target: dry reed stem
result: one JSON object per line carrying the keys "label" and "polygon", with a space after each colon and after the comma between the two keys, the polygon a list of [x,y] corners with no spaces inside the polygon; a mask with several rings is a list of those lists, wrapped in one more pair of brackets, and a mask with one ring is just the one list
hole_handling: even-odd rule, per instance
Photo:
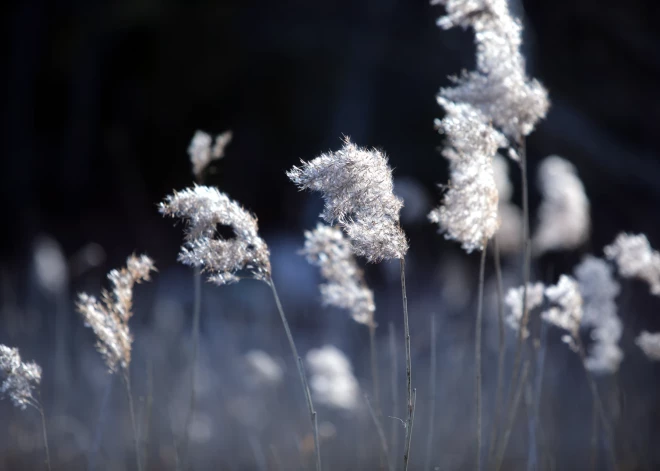
{"label": "dry reed stem", "polygon": [[431,350],[429,382],[429,388],[431,396],[429,416],[430,418],[427,440],[426,456],[424,470],[431,470],[431,460],[433,448],[436,403],[437,385],[437,349],[436,326],[436,318],[435,314],[431,314],[431,321],[430,333],[431,337]]}
{"label": "dry reed stem", "polygon": [[136,463],[138,471],[142,471],[141,456],[139,442],[138,432],[135,418],[134,405],[132,395],[131,385],[130,378],[130,374],[127,369],[123,369],[123,373],[122,377],[124,380],[125,387],[128,399],[129,405],[129,411],[133,433],[134,442],[136,457]]}
{"label": "dry reed stem", "polygon": [[414,402],[412,386],[411,357],[411,347],[408,310],[406,286],[405,281],[405,259],[402,257],[400,261],[401,283],[404,319],[405,345],[406,362],[407,406],[406,437],[404,451],[404,471],[408,468],[410,449],[410,444],[412,436],[412,428],[414,417]]}
{"label": "dry reed stem", "polygon": [[378,417],[375,412],[367,395],[364,394],[365,401],[367,405],[372,419],[376,427],[379,438],[382,451],[386,461],[387,469],[391,471],[394,471],[394,466],[390,458],[388,446],[383,427]]}
{"label": "dry reed stem", "polygon": [[[398,357],[395,334],[396,335],[394,323],[390,321],[389,326],[389,344],[391,368],[391,382],[392,414],[396,416],[399,403],[398,378]],[[393,420],[391,430],[391,444],[392,450],[398,449],[398,438],[399,424]]]}
{"label": "dry reed stem", "polygon": [[519,404],[522,396],[523,387],[526,382],[529,371],[529,361],[525,361],[522,368],[522,372],[519,378],[518,384],[516,388],[511,409],[509,413],[505,431],[502,442],[497,455],[495,470],[500,471],[506,450],[515,421]]}
{"label": "dry reed stem", "polygon": [[475,351],[475,380],[476,386],[475,390],[477,410],[477,462],[476,467],[477,471],[481,471],[482,467],[482,373],[482,353],[481,349],[482,337],[483,311],[483,297],[484,285],[485,265],[487,250],[487,242],[484,240],[480,263],[478,297],[478,306],[476,320]]}
{"label": "dry reed stem", "polygon": [[505,355],[506,351],[505,346],[504,311],[503,300],[504,302],[502,276],[500,256],[500,249],[497,235],[492,239],[493,245],[498,303],[498,363],[497,382],[495,404],[495,415],[491,431],[491,435],[489,448],[486,465],[489,466],[493,458],[497,437],[497,430],[499,426],[501,411],[503,407],[502,400],[503,400],[502,393]]}
{"label": "dry reed stem", "polygon": [[294,358],[296,361],[299,374],[306,400],[312,424],[315,447],[316,461],[316,467],[317,471],[321,471],[321,466],[320,447],[317,418],[317,414],[314,408],[306,374],[305,372],[304,365],[295,345],[291,331],[274,283],[271,278],[267,283],[271,288],[274,299]]}

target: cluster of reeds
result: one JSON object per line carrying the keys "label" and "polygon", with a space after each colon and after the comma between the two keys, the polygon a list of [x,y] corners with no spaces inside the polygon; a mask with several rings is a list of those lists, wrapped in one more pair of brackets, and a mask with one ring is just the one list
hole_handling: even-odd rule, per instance
{"label": "cluster of reeds", "polygon": [[[653,295],[660,295],[660,257],[643,235],[620,234],[604,251],[605,258],[586,257],[572,274],[561,274],[557,283],[548,285],[531,279],[532,258],[552,250],[570,250],[580,246],[590,236],[589,201],[574,165],[556,155],[546,158],[539,167],[539,186],[543,197],[536,231],[530,235],[526,138],[548,111],[549,99],[541,83],[527,76],[521,52],[521,23],[510,14],[506,0],[437,0],[447,11],[437,24],[443,28],[459,27],[473,29],[477,48],[477,68],[452,79],[453,86],[441,89],[436,99],[446,113],[435,125],[447,137],[442,154],[449,162],[451,176],[440,206],[428,215],[447,239],[458,241],[466,252],[480,251],[474,346],[475,422],[475,469],[501,469],[523,394],[530,396],[529,466],[534,469],[537,458],[535,432],[537,428],[548,325],[563,330],[566,345],[578,354],[589,380],[595,406],[613,466],[617,466],[616,447],[593,374],[616,373],[625,355],[619,345],[623,326],[616,312],[616,300],[620,287],[614,276],[644,280]],[[383,462],[392,470],[398,458],[405,471],[409,465],[416,403],[405,275],[405,258],[409,244],[398,217],[404,201],[395,195],[391,168],[383,151],[359,147],[346,137],[340,150],[327,152],[286,172],[298,189],[320,192],[325,204],[320,216],[325,222],[305,232],[302,252],[310,263],[319,267],[324,282],[319,287],[323,303],[347,310],[354,321],[369,328],[372,400],[366,399],[381,445]],[[217,188],[204,185],[204,172],[211,162],[222,157],[232,134],[228,132],[215,137],[198,131],[189,148],[195,184],[166,197],[159,207],[161,214],[184,222],[184,241],[177,259],[195,270],[191,399],[184,430],[179,433],[179,468],[185,468],[188,426],[195,408],[195,367],[198,349],[202,276],[218,287],[251,278],[269,286],[298,372],[314,442],[315,468],[320,471],[322,466],[318,421],[314,400],[349,410],[355,408],[358,386],[349,363],[333,346],[308,352],[307,363],[313,374],[308,380],[305,363],[300,355],[273,280],[269,247],[259,233],[257,218]],[[402,298],[406,375],[405,441],[397,458],[397,427],[388,441],[383,426],[384,409],[379,388],[376,300],[365,281],[358,256],[370,263],[399,259]],[[111,373],[121,373],[126,389],[134,438],[137,469],[142,469],[140,442],[132,398],[130,369],[133,338],[128,323],[132,315],[133,285],[149,279],[155,265],[149,257],[131,255],[123,268],[108,273],[111,289],[102,291],[100,299],[80,293],[76,307],[97,338],[97,348]],[[491,420],[488,444],[484,439],[482,376],[482,334],[485,271],[489,244],[493,252],[498,289],[499,348],[495,415]],[[40,411],[48,457],[46,423],[43,408],[33,393],[41,378],[41,369],[34,363],[22,363],[17,350],[0,345],[0,370],[4,377],[0,393],[7,394],[18,408],[33,407]],[[520,283],[504,293],[499,254],[519,250],[522,254]],[[271,381],[279,381],[282,373],[263,352],[254,351],[246,361]],[[511,184],[507,178],[507,159],[519,167],[522,183],[522,213],[511,201]],[[643,332],[636,341],[647,357],[660,361],[660,333]],[[505,325],[514,330],[517,340],[507,388],[505,388]],[[435,416],[435,320],[431,326],[431,417]],[[593,342],[587,351],[580,336],[581,329],[591,329]],[[431,469],[432,427],[427,436],[426,469]],[[234,237],[226,238],[219,234],[218,226],[230,227]],[[397,371],[392,369],[392,392],[397,390]]]}

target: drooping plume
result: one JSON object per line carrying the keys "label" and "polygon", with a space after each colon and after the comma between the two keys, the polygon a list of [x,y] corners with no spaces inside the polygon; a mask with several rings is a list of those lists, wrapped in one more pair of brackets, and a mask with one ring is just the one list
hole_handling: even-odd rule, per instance
{"label": "drooping plume", "polygon": [[498,230],[499,222],[497,210],[499,198],[494,175],[493,160],[498,148],[507,145],[504,137],[487,123],[482,113],[470,105],[462,103],[454,103],[439,97],[439,102],[445,107],[447,114],[437,125],[447,136],[449,146],[442,153],[450,162],[450,185],[444,196],[442,205],[429,213],[429,219],[439,225],[446,238],[458,241],[467,252],[474,250],[482,250],[484,245]]}
{"label": "drooping plume", "polygon": [[520,52],[522,27],[519,21],[510,15],[507,0],[435,0],[431,3],[444,5],[448,14],[438,20],[438,25],[445,30],[457,26],[474,29],[477,48],[477,70],[463,73],[460,77],[454,79],[455,87],[441,89],[439,95],[449,101],[467,103],[479,108],[483,113],[498,129],[515,140],[532,132],[537,122],[546,115],[549,104],[547,92],[539,82],[526,76],[524,59]]}
{"label": "drooping plume", "polygon": [[34,362],[25,363],[21,361],[21,357],[17,348],[11,348],[4,345],[0,345],[0,373],[2,376],[2,383],[0,387],[0,395],[3,396],[7,395],[15,406],[21,409],[25,409],[29,405],[37,407],[38,402],[33,394],[33,390],[40,384],[41,378],[41,368]]}
{"label": "drooping plume", "polygon": [[591,335],[593,342],[589,350],[585,366],[591,371],[597,373],[613,373],[617,371],[624,356],[622,351],[618,344],[623,332],[623,325],[617,314],[617,308],[615,300],[620,291],[620,285],[613,279],[612,268],[606,261],[589,255],[578,265],[574,271],[584,303],[583,309],[582,326],[592,328]]}
{"label": "drooping plume", "polygon": [[569,161],[557,156],[550,156],[543,160],[538,169],[538,182],[543,198],[541,205],[538,212],[539,223],[532,241],[534,252],[539,255],[551,250],[568,250],[575,249],[588,240],[590,233],[590,204],[583,185],[577,174],[575,167]]}
{"label": "drooping plume", "polygon": [[197,181],[201,181],[204,171],[213,160],[221,159],[224,155],[224,151],[226,147],[230,142],[232,138],[232,131],[227,131],[215,137],[215,144],[210,134],[198,130],[194,135],[188,148],[188,152],[193,169],[193,173]]}
{"label": "drooping plume", "polygon": [[365,284],[362,271],[358,267],[353,254],[351,245],[338,228],[327,226],[319,223],[314,230],[305,232],[305,244],[303,253],[311,264],[320,267],[322,277],[328,281],[320,286],[323,302],[326,304],[349,310],[353,319],[359,323],[372,326],[375,308],[372,291]]}
{"label": "drooping plume", "polygon": [[399,215],[403,202],[393,194],[392,172],[386,157],[379,150],[359,148],[346,137],[343,148],[335,152],[326,153],[287,172],[287,176],[301,189],[307,189],[321,192],[326,203],[321,217],[330,224],[339,223],[349,237],[356,255],[366,257],[369,262],[378,262],[384,259],[403,258],[408,248],[406,237],[400,226]]}
{"label": "drooping plume", "polygon": [[[250,271],[252,278],[270,283],[271,271],[268,246],[258,233],[257,219],[225,194],[212,187],[195,185],[194,187],[169,195],[159,208],[162,215],[186,219],[185,240],[178,258],[182,263],[200,268],[209,275],[208,280],[218,285],[233,283],[239,280],[237,273],[242,270]],[[216,229],[218,225],[231,227],[235,237],[230,239],[224,239],[218,235]]]}
{"label": "drooping plume", "polygon": [[103,357],[110,371],[115,373],[118,365],[126,371],[130,364],[131,356],[132,336],[128,326],[128,322],[132,316],[133,288],[136,283],[150,280],[150,272],[155,270],[153,262],[147,255],[138,256],[132,255],[127,258],[126,267],[111,270],[107,277],[112,286],[112,291],[102,290],[100,301],[85,293],[80,293],[76,307],[83,317],[87,326],[92,328],[97,338],[97,349]]}
{"label": "drooping plume", "polygon": [[635,235],[620,233],[612,244],[604,248],[604,253],[608,259],[614,261],[617,265],[620,276],[627,278],[636,278],[648,283],[652,295],[660,296],[660,253],[652,249],[648,240],[644,234]]}

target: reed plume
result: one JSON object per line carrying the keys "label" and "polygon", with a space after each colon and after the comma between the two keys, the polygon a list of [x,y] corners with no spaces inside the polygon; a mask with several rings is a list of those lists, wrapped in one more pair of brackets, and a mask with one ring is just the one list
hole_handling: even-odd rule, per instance
{"label": "reed plume", "polygon": [[33,362],[22,362],[18,349],[0,345],[0,373],[3,378],[2,384],[0,386],[0,396],[8,396],[16,407],[25,410],[28,405],[33,407],[39,411],[41,417],[42,429],[47,466],[50,471],[51,468],[50,455],[47,434],[45,415],[42,405],[38,398],[34,396],[34,391],[40,385],[42,372],[40,366]]}

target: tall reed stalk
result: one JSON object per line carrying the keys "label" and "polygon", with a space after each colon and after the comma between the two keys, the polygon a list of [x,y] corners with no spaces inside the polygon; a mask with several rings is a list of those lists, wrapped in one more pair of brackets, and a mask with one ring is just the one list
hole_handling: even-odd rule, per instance
{"label": "tall reed stalk", "polygon": [[405,259],[401,256],[400,261],[401,283],[404,320],[405,348],[406,362],[407,419],[406,422],[406,434],[404,452],[404,471],[408,469],[410,454],[410,448],[412,437],[412,432],[414,417],[414,411],[415,403],[412,385],[412,369],[411,348],[409,324],[408,308],[405,275]]}
{"label": "tall reed stalk", "polygon": [[430,339],[430,357],[429,389],[430,393],[429,428],[427,438],[426,457],[424,469],[429,471],[433,468],[431,463],[433,452],[434,433],[437,387],[437,347],[436,324],[436,318],[435,314],[431,314]]}
{"label": "tall reed stalk", "polygon": [[127,395],[129,406],[129,412],[133,434],[134,443],[136,459],[136,465],[138,471],[142,471],[141,455],[139,443],[139,436],[136,421],[132,393],[130,377],[130,373],[127,369],[123,369],[122,377],[124,381],[125,388]]}
{"label": "tall reed stalk", "polygon": [[499,244],[497,234],[492,240],[493,246],[497,293],[498,331],[498,356],[497,381],[495,403],[495,414],[491,428],[491,434],[488,454],[486,463],[487,467],[491,464],[495,450],[497,438],[497,431],[500,424],[500,417],[503,406],[502,402],[503,398],[502,390],[503,386],[504,367],[504,363],[506,351],[505,342],[504,317],[504,301],[503,286]]}
{"label": "tall reed stalk", "polygon": [[485,265],[487,249],[487,242],[484,242],[480,263],[478,297],[478,306],[476,320],[475,351],[475,388],[477,411],[477,453],[476,470],[482,471],[482,354],[481,346],[482,342],[483,306],[484,276],[485,274]]}
{"label": "tall reed stalk", "polygon": [[267,282],[271,288],[274,299],[282,322],[284,327],[291,350],[297,365],[298,370],[309,412],[313,430],[315,448],[316,464],[316,470],[321,471],[320,443],[319,438],[317,418],[317,414],[314,408],[306,374],[302,359],[299,355],[285,314],[273,280],[271,279]]}

